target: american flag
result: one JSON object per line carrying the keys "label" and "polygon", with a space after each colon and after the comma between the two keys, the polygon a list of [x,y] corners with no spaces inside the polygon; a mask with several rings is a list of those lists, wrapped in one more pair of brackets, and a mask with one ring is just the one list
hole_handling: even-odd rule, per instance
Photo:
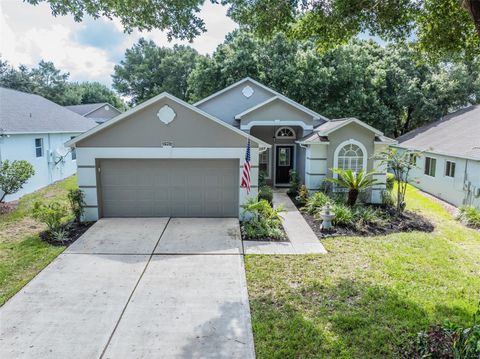
{"label": "american flag", "polygon": [[243,169],[241,185],[242,188],[246,188],[247,190],[247,194],[249,194],[250,190],[250,182],[251,184],[250,171],[251,167],[250,166],[250,158],[251,160],[250,151],[250,139],[248,139],[246,150],[245,163],[244,161]]}

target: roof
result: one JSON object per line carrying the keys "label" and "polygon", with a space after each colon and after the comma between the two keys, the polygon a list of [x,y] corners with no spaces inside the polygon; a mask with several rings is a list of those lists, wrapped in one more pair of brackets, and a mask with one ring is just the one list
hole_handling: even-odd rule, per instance
{"label": "roof", "polygon": [[306,113],[316,119],[318,118],[318,114],[311,110],[284,96],[279,96],[277,95],[271,98],[270,98],[265,101],[250,108],[235,116],[235,119],[240,119],[244,116],[261,108],[265,106],[274,101],[281,101],[286,103],[296,108],[305,113]]}
{"label": "roof", "polygon": [[422,151],[432,152],[441,154],[480,160],[480,105],[473,105],[449,114],[432,123],[409,132],[397,138],[400,147]]}
{"label": "roof", "polygon": [[383,136],[383,133],[375,128],[356,118],[343,118],[341,119],[337,119],[331,120],[320,125],[315,128],[314,131],[319,132],[320,135],[325,136],[351,123],[355,123],[370,130],[379,136]]}
{"label": "roof", "polygon": [[242,136],[248,138],[262,146],[267,148],[271,148],[271,145],[233,126],[209,114],[166,92],[164,92],[136,106],[112,119],[97,126],[71,140],[66,142],[66,146],[73,146],[78,142],[92,135],[109,127],[139,111],[165,98],[167,98],[221,125]]}
{"label": "roof", "polygon": [[328,122],[328,118],[321,115],[316,112],[311,110],[297,102],[292,100],[255,80],[249,77],[246,77],[223,89],[195,103],[194,102],[194,106],[199,106],[199,105],[208,101],[224,93],[237,86],[246,82],[250,82],[264,89],[272,94],[272,95],[277,97],[312,115],[316,119],[322,119]]}
{"label": "roof", "polygon": [[64,106],[68,109],[82,116],[85,116],[103,106],[108,105],[112,106],[111,105],[105,102],[101,103],[83,104],[76,105]]}
{"label": "roof", "polygon": [[307,144],[322,143],[327,144],[330,142],[329,141],[328,137],[324,136],[320,136],[318,132],[314,132],[305,136],[296,142],[303,144]]}
{"label": "roof", "polygon": [[93,120],[87,119],[57,104],[38,95],[26,93],[6,88],[0,87],[0,130],[7,134],[24,133],[74,133],[83,132],[97,125]]}

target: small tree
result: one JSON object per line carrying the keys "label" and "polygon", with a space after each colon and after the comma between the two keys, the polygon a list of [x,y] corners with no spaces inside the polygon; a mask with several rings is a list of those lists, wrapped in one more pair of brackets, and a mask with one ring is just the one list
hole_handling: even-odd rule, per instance
{"label": "small tree", "polygon": [[397,183],[397,203],[396,207],[398,213],[402,213],[406,206],[405,198],[409,175],[411,170],[416,167],[416,162],[421,153],[417,151],[408,150],[400,151],[390,147],[388,150],[381,153],[373,157],[377,160],[380,160],[382,164],[386,165],[388,169],[392,171]]}
{"label": "small tree", "polygon": [[23,186],[35,173],[33,166],[28,162],[24,160],[16,160],[12,162],[8,160],[3,160],[0,165],[0,189],[3,193],[0,199],[0,203],[2,203],[7,195],[13,194],[20,190]]}
{"label": "small tree", "polygon": [[377,180],[370,178],[375,172],[371,172],[367,173],[363,170],[359,172],[354,172],[350,169],[346,170],[334,168],[331,172],[338,174],[338,178],[327,178],[327,181],[331,182],[348,190],[348,195],[347,204],[350,206],[354,206],[357,200],[359,193],[378,184]]}
{"label": "small tree", "polygon": [[67,196],[69,201],[71,211],[74,215],[76,223],[80,223],[82,215],[84,214],[85,201],[84,198],[85,196],[83,191],[79,189],[70,189]]}

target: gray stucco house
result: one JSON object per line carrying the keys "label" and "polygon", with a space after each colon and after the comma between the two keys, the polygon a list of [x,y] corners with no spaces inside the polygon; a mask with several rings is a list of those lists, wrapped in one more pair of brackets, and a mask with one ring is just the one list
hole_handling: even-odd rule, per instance
{"label": "gray stucco house", "polygon": [[100,124],[121,114],[121,111],[116,108],[112,105],[108,103],[94,103],[90,104],[85,104],[65,106],[68,109],[86,118],[88,118],[94,121],[98,124]]}
{"label": "gray stucco house", "polygon": [[434,122],[405,134],[398,138],[398,148],[414,150],[423,152],[417,160],[416,166],[411,172],[410,180],[413,185],[456,206],[470,205],[480,209],[480,105],[473,105],[447,115]]}
{"label": "gray stucco house", "polygon": [[[330,120],[250,78],[246,78],[192,105],[164,92],[66,143],[76,148],[79,186],[85,191],[87,206],[86,219],[91,220],[103,217],[141,216],[205,217],[241,217],[241,206],[248,198],[258,193],[258,171],[264,171],[270,184],[279,187],[289,187],[289,171],[295,168],[304,184],[312,191],[319,189],[325,177],[331,176],[331,167],[374,170],[380,183],[371,193],[371,202],[379,202],[385,185],[386,170],[370,158],[376,153],[385,150],[393,141],[374,128],[354,118]],[[240,184],[247,140],[251,140],[252,191],[248,194]]]}

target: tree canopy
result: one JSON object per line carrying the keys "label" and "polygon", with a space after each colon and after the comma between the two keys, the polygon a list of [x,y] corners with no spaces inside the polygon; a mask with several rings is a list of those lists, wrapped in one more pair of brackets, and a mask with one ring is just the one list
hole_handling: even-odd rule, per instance
{"label": "tree canopy", "polygon": [[189,89],[187,84],[187,80],[190,73],[200,55],[192,48],[188,46],[176,45],[172,48],[162,47],[157,46],[153,41],[148,41],[142,38],[130,49],[127,49],[124,60],[114,68],[113,81],[113,87],[122,95],[130,98],[133,105],[166,91],[182,99],[188,99],[189,95]]}
{"label": "tree canopy", "polygon": [[9,88],[24,92],[37,94],[61,105],[71,105],[91,103],[107,102],[121,110],[125,108],[123,100],[114,92],[106,86],[97,82],[69,82],[69,73],[65,73],[55,67],[52,62],[39,61],[38,67],[30,69],[22,64],[16,69],[8,63],[0,58],[0,86]]}
{"label": "tree canopy", "polygon": [[[480,1],[476,0],[329,0],[291,0],[287,1],[269,0],[221,0],[222,4],[229,6],[228,14],[241,25],[264,37],[272,36],[281,30],[297,40],[313,40],[319,48],[326,50],[341,44],[345,44],[358,35],[367,33],[388,40],[399,41],[416,40],[418,48],[427,53],[435,60],[446,57],[477,56],[480,50]],[[119,18],[128,33],[133,29],[148,30],[156,28],[166,31],[169,38],[177,38],[191,40],[206,30],[204,22],[199,16],[200,8],[206,0],[173,0],[169,1],[157,0],[127,1],[95,0],[25,0],[34,5],[48,1],[54,15],[73,14],[76,21],[81,21],[84,16]],[[214,4],[218,0],[209,0]]]}

